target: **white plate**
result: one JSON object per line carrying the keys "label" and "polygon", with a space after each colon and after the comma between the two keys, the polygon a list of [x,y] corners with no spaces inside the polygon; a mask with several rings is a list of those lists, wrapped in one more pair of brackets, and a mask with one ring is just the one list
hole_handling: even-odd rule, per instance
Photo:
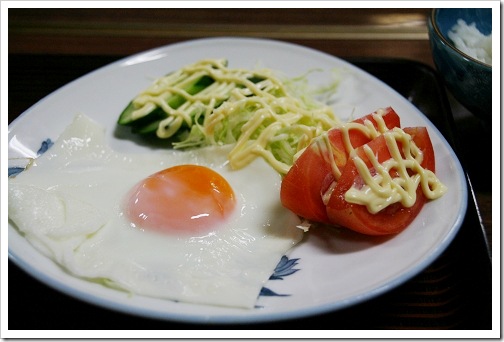
{"label": "white plate", "polygon": [[[262,322],[295,318],[336,310],[356,304],[381,294],[401,284],[420,272],[439,256],[452,240],[462,223],[466,210],[468,193],[463,171],[457,158],[445,139],[426,117],[406,100],[382,82],[351,65],[332,56],[300,46],[274,41],[255,39],[217,38],[190,41],[159,48],[129,57],[97,70],[65,86],[34,105],[9,126],[9,157],[34,157],[42,142],[48,138],[55,140],[78,112],[84,113],[108,128],[107,137],[112,147],[118,150],[149,150],[147,146],[114,135],[115,123],[119,114],[132,97],[151,83],[153,79],[187,64],[208,58],[227,58],[231,67],[253,67],[259,64],[282,72],[290,76],[297,76],[311,69],[320,68],[327,71],[336,67],[349,70],[352,76],[345,85],[344,104],[334,108],[342,118],[367,114],[381,107],[392,106],[401,116],[403,126],[427,126],[435,149],[438,177],[448,186],[449,192],[440,199],[427,204],[414,222],[402,234],[389,238],[373,238],[333,231],[310,231],[299,245],[289,252],[289,259],[298,259],[294,268],[300,270],[279,280],[269,280],[265,287],[277,293],[289,296],[260,296],[256,308],[249,310],[193,305],[136,296],[132,296],[72,277],[41,255],[9,226],[9,257],[28,273],[56,289],[91,303],[117,310],[153,318],[200,323],[206,322],[219,323]],[[309,80],[313,85],[322,84],[328,80],[327,73],[314,73]]]}

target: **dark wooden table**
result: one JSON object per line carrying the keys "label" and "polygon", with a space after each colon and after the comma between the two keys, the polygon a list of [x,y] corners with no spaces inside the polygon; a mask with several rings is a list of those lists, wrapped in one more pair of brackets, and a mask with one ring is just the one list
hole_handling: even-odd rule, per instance
{"label": "dark wooden table", "polygon": [[[491,145],[491,123],[483,122],[467,111],[446,92],[432,63],[425,27],[426,9],[413,10],[355,11],[281,11],[257,12],[254,24],[242,9],[231,12],[233,20],[216,12],[206,12],[198,10],[174,11],[142,11],[135,17],[130,10],[113,14],[109,11],[77,10],[16,10],[9,13],[9,122],[46,95],[83,74],[130,54],[149,48],[197,37],[215,35],[263,36],[296,43],[315,48],[345,59],[382,79],[406,97],[434,122],[457,152],[467,172],[475,198],[469,198],[469,207],[464,223],[454,241],[438,259],[420,274],[405,284],[374,300],[339,311],[305,319],[250,326],[205,326],[153,320],[110,311],[81,302],[55,291],[27,275],[14,264],[9,263],[9,329],[223,329],[227,328],[280,329],[480,329],[490,329],[492,320],[491,267],[492,192],[491,171],[489,167],[490,152],[478,153],[472,141]],[[279,18],[272,24],[271,17]],[[392,24],[382,25],[385,20]]]}

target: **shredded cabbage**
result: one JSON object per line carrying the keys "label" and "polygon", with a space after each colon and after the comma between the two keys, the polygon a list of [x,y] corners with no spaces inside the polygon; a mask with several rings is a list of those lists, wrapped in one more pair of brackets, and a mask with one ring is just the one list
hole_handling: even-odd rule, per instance
{"label": "shredded cabbage", "polygon": [[[178,137],[180,141],[173,144],[176,149],[196,148],[211,145],[235,144],[229,155],[230,166],[235,169],[242,168],[258,157],[263,157],[276,170],[282,174],[287,173],[295,160],[295,156],[307,146],[313,139],[334,126],[339,125],[340,121],[328,105],[318,100],[323,97],[325,103],[337,90],[340,80],[335,78],[332,83],[322,88],[313,89],[308,86],[308,76],[313,70],[304,75],[294,78],[282,78],[275,76],[272,70],[264,69],[247,73],[243,69],[226,69],[226,75],[233,74],[233,80],[237,85],[230,93],[228,99],[214,108],[212,104],[193,109],[194,122],[189,131]],[[259,81],[255,83],[249,80],[251,74]],[[224,82],[218,76],[213,78],[218,82]],[[218,72],[213,70],[214,76]]]}

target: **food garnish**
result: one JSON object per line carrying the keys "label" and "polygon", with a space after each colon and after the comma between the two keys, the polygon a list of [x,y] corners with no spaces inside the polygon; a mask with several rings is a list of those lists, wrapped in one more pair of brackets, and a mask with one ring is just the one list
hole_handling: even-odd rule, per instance
{"label": "food garnish", "polygon": [[399,117],[392,108],[386,108],[349,123],[335,128],[314,140],[297,160],[282,182],[281,195],[282,204],[302,217],[315,222],[345,227],[369,235],[382,235],[398,233],[408,226],[418,214],[426,201],[440,197],[448,190],[435,175],[435,158],[431,140],[425,127],[400,128]]}
{"label": "food garnish", "polygon": [[312,139],[338,124],[339,120],[330,107],[305,96],[298,96],[295,79],[284,81],[269,69],[251,70],[236,68],[227,68],[227,60],[202,60],[159,79],[133,99],[120,116],[118,122],[121,125],[131,126],[134,133],[155,135],[158,139],[171,139],[174,149],[184,149],[215,145],[235,144],[229,155],[229,161],[232,169],[240,169],[247,165],[258,156],[263,156],[280,174],[285,174],[293,163],[294,156],[310,143]]}

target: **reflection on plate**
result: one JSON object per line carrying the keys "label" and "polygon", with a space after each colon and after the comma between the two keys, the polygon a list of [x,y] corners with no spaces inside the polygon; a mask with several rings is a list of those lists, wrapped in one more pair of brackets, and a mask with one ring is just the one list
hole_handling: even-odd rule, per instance
{"label": "reflection on plate", "polygon": [[[109,308],[148,317],[188,322],[206,323],[268,322],[317,314],[350,306],[384,293],[414,276],[436,259],[452,240],[462,222],[467,204],[467,189],[463,171],[452,149],[436,128],[410,103],[380,81],[348,63],[329,55],[300,46],[274,41],[254,39],[218,38],[190,41],[160,48],[129,57],[97,70],[65,86],[36,104],[17,119],[9,127],[9,158],[28,158],[37,156],[42,142],[55,140],[77,113],[83,113],[106,127],[108,143],[118,151],[147,151],[152,148],[123,137],[124,133],[116,129],[117,116],[132,97],[151,83],[153,79],[189,63],[206,58],[227,58],[231,67],[252,67],[259,65],[280,71],[289,76],[298,76],[313,68],[327,71],[310,75],[310,84],[321,85],[328,80],[327,75],[333,69],[345,70],[348,80],[334,110],[343,119],[365,115],[381,107],[392,106],[401,116],[402,126],[427,126],[436,152],[437,175],[449,190],[442,198],[427,204],[414,222],[402,233],[394,237],[380,238],[365,237],[345,230],[311,230],[300,244],[290,251],[277,268],[276,275],[266,283],[255,309],[247,310],[187,304],[129,295],[69,276],[48,259],[44,258],[23,238],[9,226],[9,257],[30,274],[56,289],[86,301]],[[16,168],[23,165],[8,165]]]}

